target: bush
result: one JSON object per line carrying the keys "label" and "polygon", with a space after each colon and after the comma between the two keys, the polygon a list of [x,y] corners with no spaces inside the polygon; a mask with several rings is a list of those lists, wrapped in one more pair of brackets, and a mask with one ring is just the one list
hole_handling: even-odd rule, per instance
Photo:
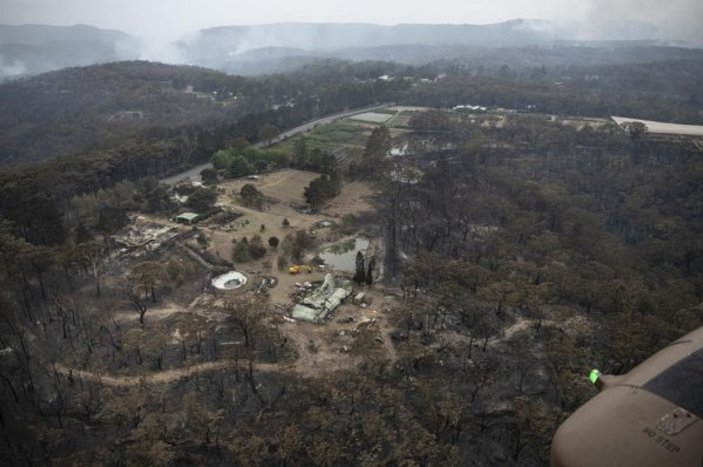
{"label": "bush", "polygon": [[338,195],[341,187],[339,177],[333,174],[333,176],[323,175],[312,181],[310,183],[304,190],[304,195],[306,200],[314,210],[328,200]]}
{"label": "bush", "polygon": [[245,184],[240,191],[240,195],[242,199],[242,203],[246,206],[255,207],[260,208],[263,203],[263,195],[254,185],[250,184]]}
{"label": "bush", "polygon": [[234,262],[242,263],[250,261],[251,257],[248,239],[247,241],[246,237],[239,242],[234,245],[233,251],[232,258]]}
{"label": "bush", "polygon": [[268,243],[271,248],[276,249],[278,246],[280,241],[279,240],[276,236],[273,236],[268,239]]}
{"label": "bush", "polygon": [[223,169],[227,167],[233,156],[232,152],[228,150],[218,150],[213,156],[211,160],[212,164],[215,169]]}
{"label": "bush", "polygon": [[232,158],[227,167],[227,176],[231,178],[238,178],[253,174],[254,172],[254,167],[248,160],[241,156],[236,156]]}
{"label": "bush", "polygon": [[249,251],[251,258],[255,259],[259,259],[263,257],[266,253],[266,249],[260,236],[254,235],[249,243]]}
{"label": "bush", "polygon": [[212,209],[217,199],[217,194],[214,189],[204,188],[198,188],[190,194],[186,203],[186,206],[197,213],[206,213]]}
{"label": "bush", "polygon": [[205,184],[213,184],[217,182],[217,172],[215,169],[209,168],[205,168],[207,169],[203,169],[200,173],[202,181]]}

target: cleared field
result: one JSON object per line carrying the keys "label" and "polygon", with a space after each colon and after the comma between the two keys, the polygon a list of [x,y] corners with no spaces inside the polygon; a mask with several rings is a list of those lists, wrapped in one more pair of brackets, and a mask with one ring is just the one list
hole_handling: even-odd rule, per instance
{"label": "cleared field", "polygon": [[376,193],[370,184],[363,182],[354,181],[356,182],[345,183],[342,188],[341,193],[323,206],[320,213],[332,217],[341,217],[346,214],[351,214],[356,215],[373,210],[372,199]]}
{"label": "cleared field", "polygon": [[364,113],[350,117],[350,120],[354,120],[380,124],[386,123],[393,115],[389,113],[366,112],[368,113]]}
{"label": "cleared field", "polygon": [[[260,235],[267,247],[268,237],[275,236],[281,239],[299,229],[307,230],[316,222],[325,219],[321,216],[303,214],[290,205],[302,205],[304,188],[319,175],[313,172],[285,169],[263,175],[257,180],[240,179],[222,183],[218,186],[225,191],[218,198],[218,202],[243,215],[226,226],[201,226],[211,242],[210,253],[223,258],[231,258],[233,247],[232,239],[241,240],[244,236],[250,239],[255,235]],[[289,303],[288,295],[300,277],[290,276],[286,270],[280,272],[276,267],[277,251],[269,248],[265,256],[260,260],[237,264],[237,269],[249,275],[264,274],[274,276],[280,283],[272,292],[272,302],[277,303]],[[262,211],[238,205],[237,196],[243,185],[248,183],[253,185],[271,201]],[[304,280],[321,280],[324,274],[316,272],[305,276]],[[290,228],[282,225],[284,218],[290,222]]]}
{"label": "cleared field", "polygon": [[[291,204],[301,205],[304,201],[304,188],[314,179],[318,177],[317,173],[290,169],[285,169],[261,176],[258,180],[240,179],[220,184],[225,193],[219,197],[218,202],[230,207],[243,215],[233,223],[233,230],[226,231],[212,232],[215,248],[218,254],[224,257],[230,257],[232,246],[231,241],[232,237],[240,238],[245,236],[250,238],[254,235],[260,235],[265,239],[273,235],[281,238],[294,230],[282,226],[283,219],[288,219],[293,227],[306,229],[319,219],[315,216],[305,215],[293,208]],[[268,198],[275,202],[262,211],[244,207],[238,204],[237,197],[241,189],[246,184],[252,184]],[[265,225],[265,232],[260,230],[261,225]]]}
{"label": "cleared field", "polygon": [[639,122],[645,124],[649,133],[658,134],[688,135],[693,136],[703,136],[703,125],[690,125],[653,121],[613,116],[612,118],[618,125],[622,125],[627,122]]}
{"label": "cleared field", "polygon": [[240,179],[222,183],[219,186],[232,193],[238,193],[245,184],[252,184],[268,198],[272,198],[283,204],[298,203],[304,202],[304,188],[313,180],[320,176],[317,173],[308,171],[289,169],[283,169],[267,174],[261,175],[258,180]]}
{"label": "cleared field", "polygon": [[[232,239],[241,240],[244,236],[250,239],[255,235],[259,235],[265,244],[272,235],[281,239],[297,230],[308,230],[319,221],[339,218],[346,214],[358,215],[373,210],[372,198],[375,193],[369,184],[362,182],[343,183],[341,194],[323,206],[319,214],[304,214],[291,205],[303,205],[303,188],[320,175],[313,172],[290,169],[285,169],[263,175],[257,180],[240,179],[222,183],[218,186],[222,191],[217,201],[242,215],[227,225],[210,225],[204,224],[200,226],[210,243],[209,253],[224,258],[231,258],[233,247]],[[236,269],[251,277],[257,277],[262,274],[275,277],[279,283],[271,292],[272,303],[290,304],[290,294],[295,287],[295,282],[322,280],[324,273],[319,271],[298,276],[289,275],[287,269],[279,270],[276,265],[279,251],[269,248],[262,259],[237,264]],[[262,211],[239,205],[237,196],[243,184],[251,183],[269,199]],[[315,232],[318,240],[323,244],[337,239],[331,229],[320,229]],[[284,219],[289,220],[290,226],[285,228],[282,224]]]}

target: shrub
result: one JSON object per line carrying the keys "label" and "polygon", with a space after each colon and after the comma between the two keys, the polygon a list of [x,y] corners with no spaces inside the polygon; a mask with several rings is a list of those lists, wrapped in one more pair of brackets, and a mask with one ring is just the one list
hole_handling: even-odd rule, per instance
{"label": "shrub", "polygon": [[256,235],[251,239],[248,246],[251,258],[255,259],[259,259],[263,257],[266,253],[266,249],[260,236]]}
{"label": "shrub", "polygon": [[250,261],[251,257],[248,239],[247,241],[246,237],[239,242],[234,245],[232,257],[233,261],[241,263]]}
{"label": "shrub", "polygon": [[242,203],[246,206],[251,206],[259,208],[263,205],[263,195],[256,187],[251,184],[245,184],[240,191],[240,195],[242,199]]}

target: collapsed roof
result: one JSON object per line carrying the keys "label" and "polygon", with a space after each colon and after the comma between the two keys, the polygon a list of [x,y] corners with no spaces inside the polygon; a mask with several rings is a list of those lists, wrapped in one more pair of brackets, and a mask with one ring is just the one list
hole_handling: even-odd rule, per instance
{"label": "collapsed roof", "polygon": [[344,280],[336,282],[334,278],[331,274],[327,274],[321,287],[315,290],[298,304],[293,308],[292,315],[294,319],[320,324],[324,322],[330,313],[340,305],[342,301],[350,295],[352,291],[352,286],[350,282]]}

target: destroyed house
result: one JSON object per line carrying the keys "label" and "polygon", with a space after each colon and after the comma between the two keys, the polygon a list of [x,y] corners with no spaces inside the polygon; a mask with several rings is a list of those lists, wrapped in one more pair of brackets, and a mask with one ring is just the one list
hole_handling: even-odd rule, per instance
{"label": "destroyed house", "polygon": [[352,287],[350,281],[340,281],[337,283],[331,274],[327,274],[323,284],[293,308],[292,315],[294,319],[320,324],[324,322],[331,312],[339,306],[345,298],[351,295]]}

